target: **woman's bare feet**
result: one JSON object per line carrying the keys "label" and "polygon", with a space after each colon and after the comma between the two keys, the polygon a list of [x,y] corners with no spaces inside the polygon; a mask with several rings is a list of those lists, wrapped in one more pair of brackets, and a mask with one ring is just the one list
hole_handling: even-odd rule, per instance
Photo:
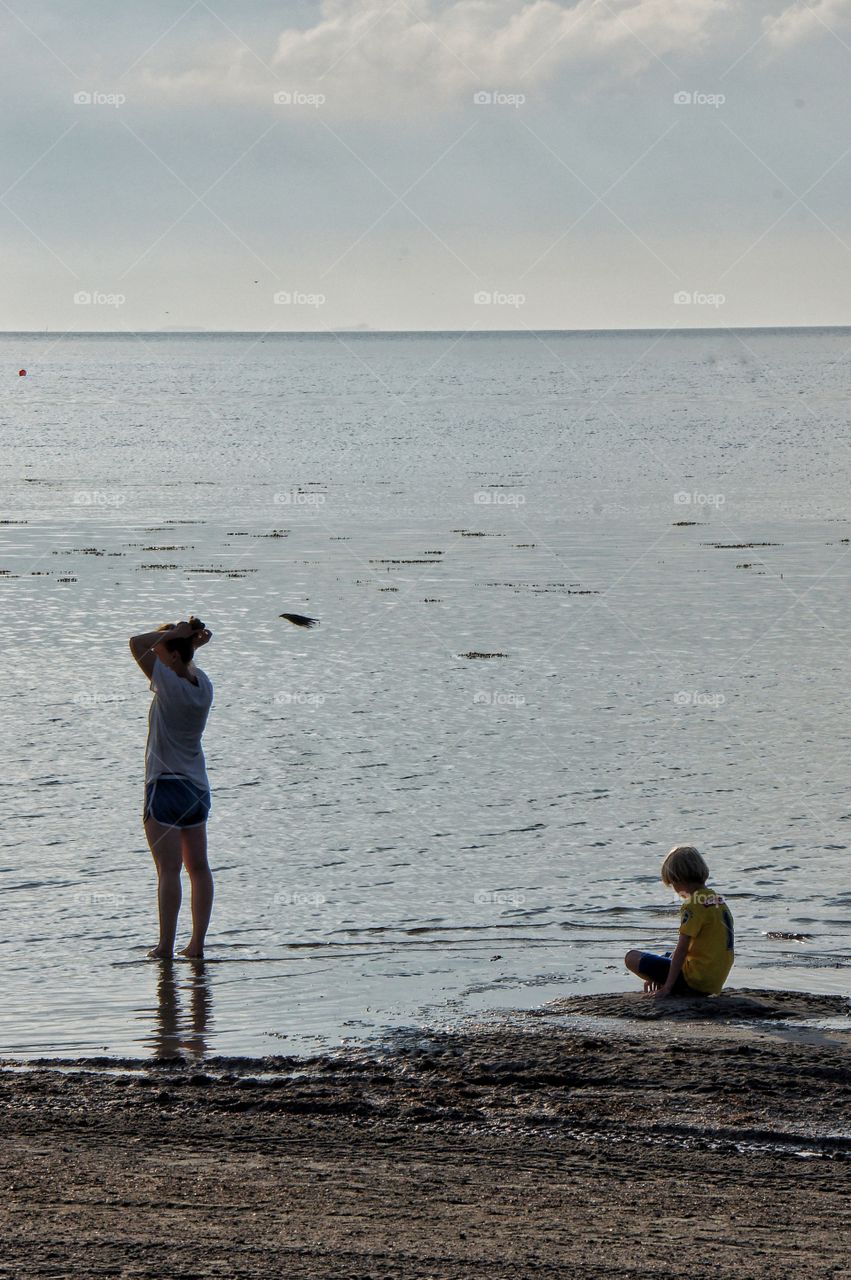
{"label": "woman's bare feet", "polygon": [[197,945],[190,941],[188,945],[180,951],[180,954],[191,959],[204,959],[204,953],[203,945]]}
{"label": "woman's bare feet", "polygon": [[147,952],[147,958],[160,959],[173,959],[173,949],[168,948],[161,943],[156,946]]}

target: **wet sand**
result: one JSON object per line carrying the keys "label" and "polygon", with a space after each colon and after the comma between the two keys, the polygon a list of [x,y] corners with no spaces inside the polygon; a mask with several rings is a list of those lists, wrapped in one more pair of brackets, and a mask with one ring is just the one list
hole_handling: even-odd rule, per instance
{"label": "wet sand", "polygon": [[467,1280],[471,1277],[738,1277],[850,1277],[848,1199],[851,1188],[851,1074],[848,1002],[837,997],[742,991],[707,1002],[655,1001],[638,995],[571,998],[522,1015],[444,1032],[412,1033],[388,1045],[308,1058],[230,1059],[52,1063],[0,1074],[4,1142],[0,1148],[1,1277],[272,1277]]}

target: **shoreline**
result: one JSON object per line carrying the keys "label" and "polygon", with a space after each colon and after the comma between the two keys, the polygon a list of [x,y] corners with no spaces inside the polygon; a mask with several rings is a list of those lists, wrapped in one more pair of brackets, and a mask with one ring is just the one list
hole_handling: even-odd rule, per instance
{"label": "shoreline", "polygon": [[[711,1240],[713,1274],[751,1280],[795,1269],[796,1277],[851,1276],[841,1222],[851,1184],[851,1052],[849,1002],[842,998],[735,989],[713,1000],[709,1017],[686,999],[659,1004],[638,995],[567,998],[499,1023],[450,1030],[413,1030],[386,1043],[301,1058],[99,1059],[6,1063],[0,1075],[0,1101],[6,1138],[0,1153],[3,1248],[0,1276],[159,1277],[175,1270],[195,1276],[397,1277],[448,1280],[510,1276],[686,1277]],[[624,1024],[616,1036],[601,1029],[600,1018]],[[803,1022],[816,1038],[796,1034]]]}

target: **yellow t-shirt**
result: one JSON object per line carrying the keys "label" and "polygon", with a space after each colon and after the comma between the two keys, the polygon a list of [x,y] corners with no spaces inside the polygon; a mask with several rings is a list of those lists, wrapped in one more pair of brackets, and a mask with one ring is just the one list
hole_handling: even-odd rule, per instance
{"label": "yellow t-shirt", "polygon": [[724,899],[707,886],[703,886],[692,893],[682,904],[680,916],[680,933],[688,936],[691,940],[682,971],[685,981],[696,990],[711,994],[720,992],[732,967],[734,959],[734,931],[732,915]]}

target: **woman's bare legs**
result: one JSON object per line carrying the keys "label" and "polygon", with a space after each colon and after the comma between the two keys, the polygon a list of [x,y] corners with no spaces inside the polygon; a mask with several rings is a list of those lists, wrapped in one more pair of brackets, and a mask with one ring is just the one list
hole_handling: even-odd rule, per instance
{"label": "woman's bare legs", "polygon": [[208,862],[206,824],[182,829],[182,859],[190,878],[191,888],[192,936],[188,945],[180,953],[191,958],[202,958],[204,953],[204,942],[211,915],[214,895],[214,882]]}
{"label": "woman's bare legs", "polygon": [[178,915],[181,902],[181,878],[182,854],[181,833],[179,829],[162,825],[150,817],[144,823],[146,836],[156,865],[158,880],[158,902],[160,933],[159,942],[148,954],[151,958],[170,959],[173,954]]}

